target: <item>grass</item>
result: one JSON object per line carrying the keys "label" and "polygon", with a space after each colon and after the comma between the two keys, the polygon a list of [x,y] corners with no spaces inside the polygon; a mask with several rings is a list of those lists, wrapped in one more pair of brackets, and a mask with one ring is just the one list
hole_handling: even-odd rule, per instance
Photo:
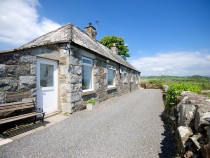
{"label": "grass", "polygon": [[176,76],[155,76],[141,77],[141,83],[148,83],[162,85],[166,84],[167,85],[171,85],[179,83],[186,83],[188,84],[197,86],[201,88],[201,90],[210,90],[210,77],[207,77],[195,75],[196,76],[182,76],[184,77]]}
{"label": "grass", "polygon": [[209,97],[210,97],[210,94],[204,94]]}

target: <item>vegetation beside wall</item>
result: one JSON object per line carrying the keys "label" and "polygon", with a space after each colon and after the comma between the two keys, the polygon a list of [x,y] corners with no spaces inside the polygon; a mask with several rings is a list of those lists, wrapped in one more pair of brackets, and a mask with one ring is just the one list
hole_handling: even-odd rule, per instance
{"label": "vegetation beside wall", "polygon": [[[187,77],[169,76],[157,76],[141,77],[141,84],[152,84],[161,85],[159,86],[167,85],[169,86],[168,91],[165,98],[165,106],[169,108],[177,104],[177,96],[179,96],[180,95],[182,91],[189,91],[197,93],[199,93],[203,90],[210,90],[210,77],[205,77],[196,75],[194,76]],[[205,95],[210,96],[210,94],[207,94]]]}
{"label": "vegetation beside wall", "polygon": [[185,76],[181,77],[177,76],[153,76],[145,77],[141,77],[141,83],[160,84],[158,85],[169,85],[177,83],[181,83],[182,82],[187,83],[193,85],[195,85],[201,88],[201,90],[210,90],[210,77],[207,77],[195,75],[196,76]]}
{"label": "vegetation beside wall", "polygon": [[168,91],[166,95],[165,106],[169,108],[173,106],[173,105],[177,105],[178,99],[177,101],[177,97],[181,94],[182,91],[189,91],[197,93],[200,93],[201,92],[201,88],[199,86],[187,83],[186,83],[180,82],[182,83],[176,83],[169,85],[169,87]]}

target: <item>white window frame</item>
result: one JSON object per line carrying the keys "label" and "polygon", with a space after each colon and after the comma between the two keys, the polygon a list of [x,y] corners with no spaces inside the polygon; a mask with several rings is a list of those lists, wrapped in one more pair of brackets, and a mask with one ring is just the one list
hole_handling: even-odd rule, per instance
{"label": "white window frame", "polygon": [[[91,89],[86,89],[81,91],[84,92],[93,91],[94,90],[94,86],[93,83],[94,85],[93,79],[93,75],[94,77],[93,72],[93,60],[89,58],[85,57],[82,57],[82,65],[88,66],[92,68],[91,75],[92,75],[91,78],[92,79],[91,82]],[[91,64],[83,63],[83,59],[90,60],[91,62]],[[83,70],[83,69],[82,68],[82,70]]]}
{"label": "white window frame", "polygon": [[136,84],[139,84],[139,77],[140,76],[136,75]]}
{"label": "white window frame", "polygon": [[[116,86],[116,68],[114,66],[108,65],[107,68],[107,84],[108,88],[115,88]],[[114,74],[113,85],[108,85],[108,69],[111,70],[113,70],[115,75]]]}
{"label": "white window frame", "polygon": [[133,83],[134,81],[134,76],[132,74],[131,77],[130,82]]}
{"label": "white window frame", "polygon": [[128,83],[128,73],[126,72],[124,72],[123,77],[124,83]]}

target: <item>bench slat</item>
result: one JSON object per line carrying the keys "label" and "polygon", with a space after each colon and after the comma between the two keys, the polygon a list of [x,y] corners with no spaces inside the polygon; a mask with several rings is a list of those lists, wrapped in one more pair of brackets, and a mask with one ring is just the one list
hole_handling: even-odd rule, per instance
{"label": "bench slat", "polygon": [[2,124],[15,121],[30,117],[35,116],[40,114],[44,114],[43,113],[31,112],[33,113],[23,114],[25,115],[20,115],[16,116],[3,119],[0,119],[0,124]]}
{"label": "bench slat", "polygon": [[35,105],[32,103],[21,103],[23,104],[11,105],[0,106],[0,109],[7,109],[17,107],[25,106],[30,105]]}
{"label": "bench slat", "polygon": [[23,106],[9,109],[4,108],[6,109],[0,109],[0,113],[8,112],[13,111],[25,109],[33,108],[35,106],[31,105],[26,105],[28,106]]}
{"label": "bench slat", "polygon": [[34,107],[34,104],[24,104],[20,105],[17,105],[19,106],[15,105],[3,107],[0,107],[0,111],[1,110],[7,109],[12,111],[13,110],[20,109],[18,108],[24,107],[22,108],[27,108],[27,106],[32,107],[30,106]]}
{"label": "bench slat", "polygon": [[27,102],[16,102],[8,103],[0,104],[0,107],[4,106],[17,105],[27,103],[32,103],[33,105],[33,101],[29,101]]}

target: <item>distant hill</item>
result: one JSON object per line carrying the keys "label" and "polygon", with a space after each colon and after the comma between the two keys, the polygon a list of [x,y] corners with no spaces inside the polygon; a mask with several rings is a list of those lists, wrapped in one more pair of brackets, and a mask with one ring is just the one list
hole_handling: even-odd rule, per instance
{"label": "distant hill", "polygon": [[198,85],[200,87],[204,90],[210,90],[210,77],[197,75],[192,75],[194,76],[145,76],[141,77],[141,83],[151,83],[166,84],[170,84],[184,82],[186,83]]}
{"label": "distant hill", "polygon": [[210,81],[210,77],[197,75],[192,75],[194,76],[142,76],[141,79],[147,79],[152,80],[150,79],[157,80],[155,79],[160,80],[203,80],[208,81],[206,80]]}

